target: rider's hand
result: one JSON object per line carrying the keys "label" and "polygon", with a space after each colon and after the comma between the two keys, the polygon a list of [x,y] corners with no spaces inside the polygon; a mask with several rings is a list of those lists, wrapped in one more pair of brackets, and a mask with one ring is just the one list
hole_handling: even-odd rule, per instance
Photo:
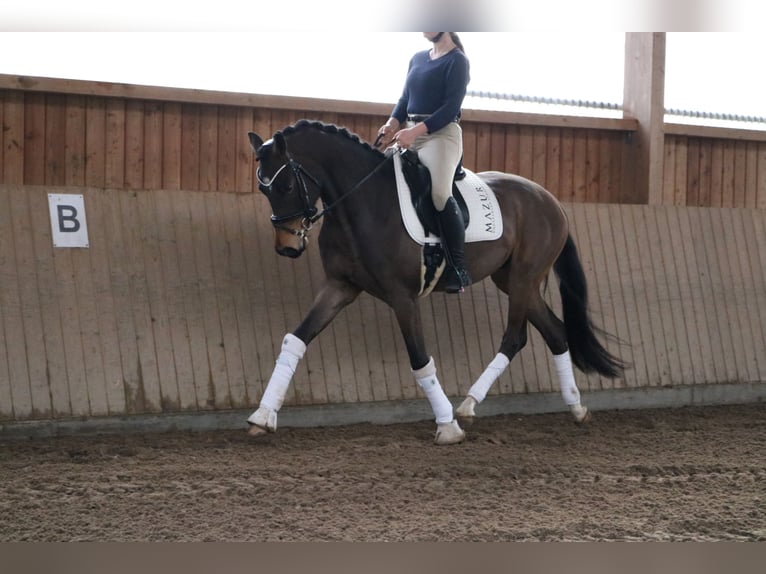
{"label": "rider's hand", "polygon": [[401,147],[405,149],[411,147],[417,138],[428,133],[427,127],[424,123],[420,122],[411,127],[403,129],[397,132],[394,137],[394,141]]}
{"label": "rider's hand", "polygon": [[381,147],[381,145],[387,146],[390,142],[397,131],[400,125],[398,120],[394,118],[390,118],[377,132],[378,136],[375,143],[375,147]]}

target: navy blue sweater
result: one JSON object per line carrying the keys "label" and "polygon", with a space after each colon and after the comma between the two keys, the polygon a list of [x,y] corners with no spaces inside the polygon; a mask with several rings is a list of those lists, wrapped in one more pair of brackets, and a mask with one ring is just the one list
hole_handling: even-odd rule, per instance
{"label": "navy blue sweater", "polygon": [[433,133],[459,117],[462,104],[470,77],[469,70],[469,61],[462,51],[456,48],[443,56],[434,60],[429,59],[429,50],[418,52],[411,58],[403,92],[391,115],[401,123],[405,122],[408,115],[431,115],[425,122],[429,133]]}

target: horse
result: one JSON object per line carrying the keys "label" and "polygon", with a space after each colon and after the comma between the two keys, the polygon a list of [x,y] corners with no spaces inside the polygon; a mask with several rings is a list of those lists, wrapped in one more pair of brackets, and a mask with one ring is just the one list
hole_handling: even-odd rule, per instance
{"label": "horse", "polygon": [[[258,185],[270,203],[277,254],[295,259],[305,251],[313,224],[322,219],[318,242],[325,278],[309,310],[295,330],[284,336],[276,364],[257,409],[247,419],[250,434],[256,435],[277,430],[277,415],[298,364],[312,340],[363,291],[386,303],[393,311],[406,347],[413,377],[429,401],[436,423],[434,441],[438,446],[459,443],[465,439],[464,427],[471,423],[492,385],[527,342],[529,322],[540,332],[554,360],[562,397],[577,424],[587,422],[592,414],[581,402],[572,364],[584,373],[596,372],[608,378],[620,377],[626,364],[608,351],[596,335],[610,336],[593,324],[588,309],[586,279],[564,209],[554,195],[537,183],[517,175],[492,170],[475,174],[495,193],[502,215],[502,234],[496,240],[465,243],[465,263],[475,283],[489,277],[508,298],[507,325],[496,354],[455,412],[437,377],[436,366],[424,339],[419,302],[422,295],[421,245],[412,240],[403,226],[390,150],[386,154],[342,126],[304,119],[276,131],[268,141],[251,131],[247,135],[255,156]],[[559,319],[543,298],[543,286],[552,268],[559,281],[563,320]],[[443,281],[438,280],[432,290],[443,291]]]}

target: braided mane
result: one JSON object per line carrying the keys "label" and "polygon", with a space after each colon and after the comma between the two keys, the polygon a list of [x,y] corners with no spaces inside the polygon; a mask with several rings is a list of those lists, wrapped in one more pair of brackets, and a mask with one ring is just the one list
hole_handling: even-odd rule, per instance
{"label": "braided mane", "polygon": [[382,158],[385,155],[380,151],[372,147],[369,143],[362,140],[357,134],[350,132],[347,128],[314,120],[301,119],[294,124],[281,130],[285,136],[307,129],[317,129],[325,133],[332,134],[338,134],[360,145],[367,150]]}

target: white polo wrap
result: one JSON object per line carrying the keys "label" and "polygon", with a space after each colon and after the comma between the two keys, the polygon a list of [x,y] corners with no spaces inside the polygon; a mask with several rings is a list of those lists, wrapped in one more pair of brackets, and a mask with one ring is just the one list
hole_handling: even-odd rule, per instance
{"label": "white polo wrap", "polygon": [[422,389],[432,408],[435,418],[437,424],[451,423],[453,419],[453,410],[452,405],[443,390],[436,375],[436,370],[435,363],[432,357],[424,367],[412,371],[418,385]]}
{"label": "white polo wrap", "polygon": [[283,404],[286,393],[299,361],[305,355],[306,345],[300,339],[291,334],[287,334],[283,340],[280,354],[277,359],[275,367],[260,402],[260,406],[265,407],[273,411],[278,411]]}
{"label": "white polo wrap", "polygon": [[485,398],[494,383],[502,374],[508,366],[510,361],[508,357],[502,353],[498,353],[489,364],[484,371],[468,391],[468,395],[475,399],[477,403],[481,403]]}
{"label": "white polo wrap", "polygon": [[559,355],[553,355],[554,362],[559,380],[560,388],[563,399],[566,405],[571,406],[580,404],[580,394],[576,384],[571,360],[569,350],[564,353]]}

